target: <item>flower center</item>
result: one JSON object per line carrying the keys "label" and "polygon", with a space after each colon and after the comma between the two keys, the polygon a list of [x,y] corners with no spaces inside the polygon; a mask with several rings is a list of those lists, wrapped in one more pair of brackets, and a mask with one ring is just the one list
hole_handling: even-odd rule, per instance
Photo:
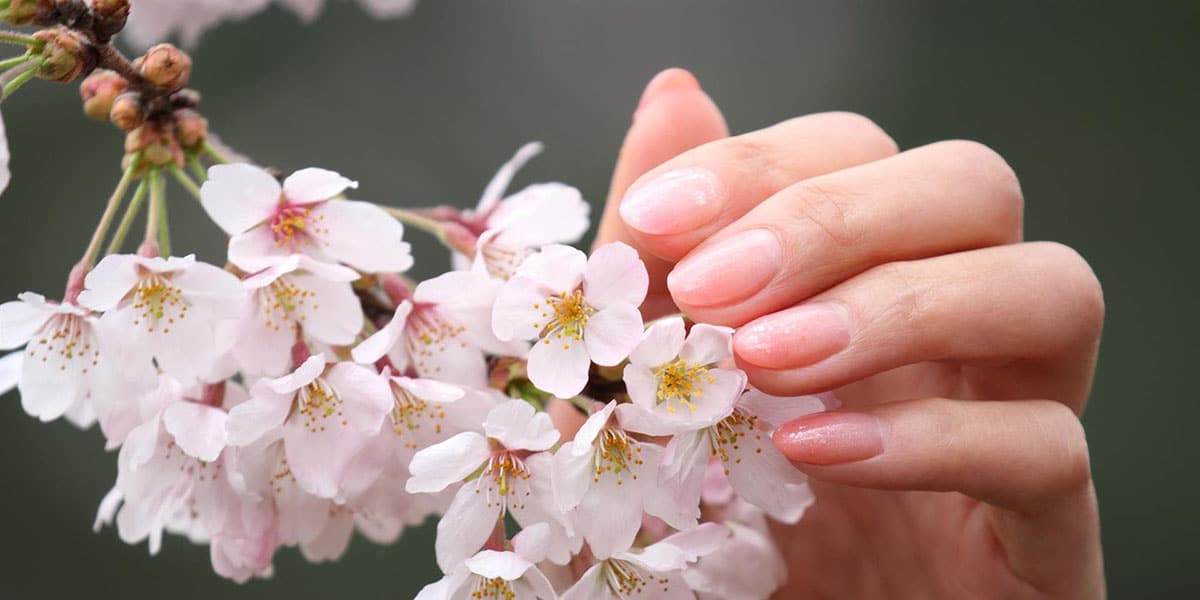
{"label": "flower center", "polygon": [[[306,302],[315,295],[312,291],[298,287],[290,277],[284,276],[277,279],[267,286],[259,290],[259,304],[264,316],[264,325],[268,328],[278,331],[282,326],[305,321],[307,317],[305,309],[310,308],[314,310],[318,309],[320,305],[312,304],[306,307]],[[295,315],[291,313],[300,313]]]}
{"label": "flower center", "polygon": [[512,600],[516,597],[516,593],[513,589],[509,581],[499,578],[487,578],[479,577],[470,596],[472,600],[492,599],[493,600]]}
{"label": "flower center", "polygon": [[[42,328],[37,342],[28,344],[26,350],[26,360],[40,359],[43,363],[53,360],[58,364],[60,371],[66,371],[69,362],[83,374],[98,363],[99,351],[93,340],[90,326],[81,315],[70,314],[57,314],[50,318]],[[82,362],[72,362],[78,359]]]}
{"label": "flower center", "polygon": [[422,424],[430,425],[433,434],[440,434],[443,430],[442,422],[445,418],[446,414],[440,403],[428,402],[415,396],[405,389],[392,383],[394,402],[391,416],[394,432],[401,437],[403,446],[414,450],[421,446],[417,438],[421,432]]}
{"label": "flower center", "polygon": [[346,426],[347,422],[343,417],[343,400],[334,388],[329,385],[320,376],[297,391],[294,408],[303,420],[303,426],[313,433],[326,430],[324,422],[335,416],[341,418],[341,425]]}
{"label": "flower center", "polygon": [[632,479],[637,480],[638,476],[634,469],[643,464],[640,445],[629,437],[625,432],[619,430],[605,429],[600,433],[594,447],[594,461],[595,469],[593,481],[598,483],[604,474],[610,473],[617,478],[617,485],[623,485],[622,473],[627,473]]}
{"label": "flower center", "polygon": [[605,561],[605,579],[610,589],[620,597],[624,597],[631,594],[639,594],[645,591],[647,585],[657,584],[662,586],[663,593],[669,591],[669,579],[661,577],[656,577],[644,568],[628,561],[611,558]]}
{"label": "flower center", "polygon": [[656,394],[658,404],[666,404],[666,408],[669,413],[676,413],[676,404],[685,407],[692,411],[696,410],[695,401],[703,394],[703,385],[713,383],[714,379],[707,366],[688,362],[680,357],[659,367],[655,371],[655,376],[658,383]]}
{"label": "flower center", "polygon": [[138,326],[145,320],[148,332],[153,333],[156,326],[160,325],[164,334],[169,333],[171,326],[179,319],[186,318],[189,307],[179,288],[172,285],[168,279],[157,273],[151,273],[140,279],[132,294],[133,306],[135,313],[133,325]]}
{"label": "flower center", "polygon": [[492,506],[494,501],[502,506],[502,514],[510,508],[525,508],[523,498],[532,494],[527,483],[531,476],[522,459],[510,451],[502,450],[493,454],[484,466],[476,485],[475,493],[487,493],[488,506]]}
{"label": "flower center", "polygon": [[455,343],[466,349],[467,343],[457,338],[467,330],[463,326],[442,316],[432,304],[414,305],[413,310],[405,324],[406,330],[406,347],[418,373],[430,376],[437,374],[441,371],[440,363],[431,360],[434,356],[445,352]]}
{"label": "flower center", "polygon": [[[709,428],[708,432],[712,454],[722,462],[726,475],[729,475],[730,467],[741,463],[741,458],[731,455],[731,451],[739,451],[744,439],[749,435],[754,435],[754,442],[761,442],[763,433],[757,428],[758,418],[736,407],[733,412],[715,425]],[[755,443],[755,454],[762,454],[761,444]]]}
{"label": "flower center", "polygon": [[306,206],[284,203],[279,206],[272,218],[269,225],[277,246],[293,249],[300,245],[310,243],[313,235],[328,232],[320,226],[320,222],[324,220],[323,213],[313,218],[311,208]]}
{"label": "flower center", "polygon": [[591,316],[597,311],[587,303],[582,290],[578,289],[571,293],[563,292],[556,296],[547,297],[543,303],[534,303],[534,309],[539,310],[542,318],[548,320],[544,327],[539,323],[534,323],[533,327],[540,330],[539,339],[550,345],[552,339],[563,342],[563,349],[569,349],[571,340],[582,341],[585,328]]}

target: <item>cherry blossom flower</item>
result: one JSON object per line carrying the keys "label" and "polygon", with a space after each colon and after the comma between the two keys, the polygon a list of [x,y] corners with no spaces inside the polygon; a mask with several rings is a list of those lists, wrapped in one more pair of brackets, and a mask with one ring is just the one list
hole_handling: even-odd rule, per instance
{"label": "cherry blossom flower", "polygon": [[561,596],[562,600],[618,600],[641,594],[658,599],[695,599],[694,592],[683,575],[685,569],[700,558],[717,550],[730,534],[728,527],[715,523],[705,523],[691,530],[677,533],[641,549],[630,549],[598,562],[587,570],[572,587]]}
{"label": "cherry blossom flower", "polygon": [[281,430],[290,472],[305,491],[322,498],[333,498],[338,495],[341,482],[350,463],[370,436],[377,432],[393,402],[386,382],[371,370],[351,363],[327,364],[324,356],[316,355],[309,358],[292,373],[279,378],[258,380],[251,389],[251,399],[231,409],[228,425],[229,439],[233,445],[246,446]]}
{"label": "cherry blossom flower", "polygon": [[86,310],[71,304],[52,304],[39,294],[27,292],[18,295],[19,300],[0,304],[0,349],[6,350],[25,345],[25,351],[6,356],[7,369],[18,376],[9,379],[19,388],[22,406],[29,415],[46,422],[56,419],[71,411],[89,411],[94,387],[102,374],[101,361],[107,362],[108,354],[102,354],[96,328],[96,319]]}
{"label": "cherry blossom flower", "polygon": [[673,499],[658,485],[657,474],[663,451],[661,446],[637,441],[611,423],[616,402],[609,402],[605,407],[591,415],[578,431],[573,441],[564,443],[555,454],[552,471],[554,492],[558,509],[567,515],[570,527],[584,537],[595,557],[605,558],[631,547],[641,525],[643,509],[653,514],[670,515],[678,511],[668,505]]}
{"label": "cherry blossom flower", "polygon": [[404,272],[413,265],[409,244],[403,241],[403,226],[380,208],[370,203],[337,199],[346,189],[357,187],[357,183],[329,170],[309,168],[295,172],[281,184],[265,170],[247,164],[213,165],[201,190],[202,203],[211,218],[230,235],[229,260],[241,269],[252,272],[270,267],[275,258],[295,253],[303,253],[322,260],[341,262],[364,272]]}
{"label": "cherry blossom flower", "polygon": [[460,488],[439,524],[435,548],[438,563],[444,573],[450,573],[461,562],[481,548],[501,518],[510,513],[522,527],[540,522],[560,523],[553,505],[550,456],[544,453],[558,441],[559,435],[545,412],[537,412],[524,400],[510,400],[491,410],[482,424],[486,435],[472,431],[464,432],[416,453],[409,466],[412,476],[405,485],[409,493],[434,493],[471,477],[477,476]]}
{"label": "cherry blossom flower", "polygon": [[624,370],[624,378],[632,403],[620,406],[617,411],[623,426],[631,430],[651,435],[666,435],[708,427],[728,414],[734,402],[744,389],[747,381],[745,374],[739,370],[720,368],[720,364],[732,357],[732,328],[695,324],[686,338],[683,318],[674,317],[657,321],[649,326],[630,356],[630,361]]}
{"label": "cherry blossom flower", "polygon": [[291,349],[300,331],[306,339],[329,345],[345,346],[354,342],[363,324],[363,312],[359,300],[349,283],[360,277],[354,270],[338,265],[323,263],[304,255],[290,255],[275,262],[265,269],[245,279],[243,283],[252,292],[239,328],[240,338],[232,350],[238,362],[247,372],[278,375],[286,371],[291,357]]}
{"label": "cherry blossom flower", "polygon": [[479,388],[485,387],[487,378],[485,352],[497,355],[520,356],[526,351],[525,345],[499,341],[491,331],[491,314],[500,283],[477,271],[452,271],[421,283],[414,289],[412,299],[401,302],[389,323],[355,348],[351,354],[358,363],[372,363],[387,355],[393,367],[402,372],[411,371],[422,377],[435,377],[443,381]]}
{"label": "cherry blossom flower", "polygon": [[743,501],[734,501],[725,511],[722,522],[730,530],[730,534],[715,551],[699,558],[696,564],[683,572],[683,577],[697,594],[698,600],[758,600],[769,598],[787,579],[786,563],[770,532],[764,513],[759,509]]}
{"label": "cherry blossom flower", "polygon": [[691,517],[699,518],[698,507],[703,485],[705,472],[710,456],[719,461],[734,491],[744,500],[762,509],[775,519],[787,523],[796,523],[814,500],[805,475],[794,467],[773,445],[771,433],[779,424],[806,414],[826,410],[825,400],[817,396],[789,398],[774,397],[751,389],[742,395],[733,409],[715,425],[693,432],[675,435],[667,445],[663,464],[659,475],[665,486],[673,491],[678,507],[697,507]]}
{"label": "cherry blossom flower", "polygon": [[560,245],[547,245],[540,253],[530,256],[500,290],[493,313],[492,327],[499,340],[528,339],[536,341],[528,356],[528,374],[534,385],[561,398],[570,398],[579,393],[586,384],[591,362],[606,366],[619,364],[635,346],[642,331],[642,321],[638,308],[644,299],[648,288],[648,276],[644,265],[633,248],[618,242],[599,247],[590,258],[574,248]]}
{"label": "cherry blossom flower", "polygon": [[533,563],[510,551],[483,550],[465,561],[442,579],[426,586],[416,595],[416,600],[455,600],[459,598],[492,598],[510,600],[556,600],[557,596],[548,579]]}
{"label": "cherry blossom flower", "polygon": [[149,258],[133,255],[111,255],[104,258],[85,278],[86,289],[79,295],[79,304],[98,311],[106,311],[101,318],[102,326],[116,334],[109,337],[114,343],[114,348],[130,359],[155,360],[160,368],[186,384],[209,374],[224,350],[215,329],[219,321],[235,319],[240,312],[246,293],[235,276],[217,267],[195,261],[194,256],[162,258]]}

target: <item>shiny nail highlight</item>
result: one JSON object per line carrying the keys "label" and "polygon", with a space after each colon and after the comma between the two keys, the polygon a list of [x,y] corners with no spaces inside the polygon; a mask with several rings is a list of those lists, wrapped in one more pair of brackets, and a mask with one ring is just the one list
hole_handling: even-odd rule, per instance
{"label": "shiny nail highlight", "polygon": [[694,230],[714,221],[721,209],[721,187],[716,174],[705,168],[693,167],[670,171],[634,188],[625,196],[620,205],[620,215],[627,225],[635,230],[652,235],[672,235]]}
{"label": "shiny nail highlight", "polygon": [[851,340],[851,326],[849,312],[844,305],[833,303],[814,303],[794,307],[757,319],[738,330],[734,339],[734,349],[739,359],[755,366],[770,369],[784,369],[804,367],[817,363],[847,348]]}
{"label": "shiny nail highlight", "polygon": [[767,229],[751,229],[695,251],[678,264],[668,277],[668,287],[677,302],[691,306],[704,307],[724,305],[753,296],[777,276],[784,264],[784,253],[777,235]]}
{"label": "shiny nail highlight", "polygon": [[849,463],[868,459],[882,454],[884,450],[884,424],[876,417],[865,413],[829,412],[806,416],[781,426],[774,434],[774,441],[779,450],[791,461],[807,464],[825,466]]}

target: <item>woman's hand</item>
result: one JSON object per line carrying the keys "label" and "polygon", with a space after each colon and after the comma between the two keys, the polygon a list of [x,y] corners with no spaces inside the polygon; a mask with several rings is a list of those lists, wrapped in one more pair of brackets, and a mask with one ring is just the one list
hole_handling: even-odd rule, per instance
{"label": "woman's hand", "polygon": [[812,114],[731,138],[718,111],[688,73],[673,69],[657,76],[644,94],[618,163],[598,242],[624,240],[639,248],[652,273],[647,318],[680,310],[699,321],[736,326],[735,358],[757,388],[781,396],[836,390],[842,409],[789,422],[774,435],[777,446],[811,478],[818,502],[797,526],[776,531],[791,571],[782,597],[1102,597],[1104,588],[1097,508],[1083,429],[1078,419],[1089,395],[1104,312],[1100,286],[1088,265],[1075,251],[1056,243],[1022,243],[1022,195],[1016,176],[1001,157],[978,142],[946,141],[900,152],[889,136],[864,117],[842,113]]}

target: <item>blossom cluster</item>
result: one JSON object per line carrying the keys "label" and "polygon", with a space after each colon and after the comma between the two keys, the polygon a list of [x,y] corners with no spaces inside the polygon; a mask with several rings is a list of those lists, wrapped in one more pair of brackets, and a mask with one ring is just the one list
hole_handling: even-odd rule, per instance
{"label": "blossom cluster", "polygon": [[[168,532],[208,546],[214,572],[238,582],[271,575],[275,553],[294,546],[312,563],[338,559],[356,532],[381,545],[395,542],[406,528],[437,518],[436,562],[445,577],[424,587],[417,598],[766,598],[787,575],[767,522],[796,523],[814,499],[806,480],[771,444],[772,430],[788,420],[830,407],[832,397],[780,398],[755,390],[732,360],[732,329],[671,316],[645,321],[641,310],[650,279],[635,249],[615,242],[586,253],[573,247],[589,229],[589,205],[574,186],[548,181],[508,193],[513,177],[542,147],[529,143],[499,169],[473,210],[393,208],[354,198],[359,183],[330,170],[308,167],[286,176],[234,157],[210,138],[187,83],[191,58],[172,46],[158,46],[131,63],[113,51],[105,36],[120,31],[129,7],[125,0],[80,4],[80,0],[35,0],[27,6],[68,6],[74,11],[22,12],[22,4],[0,2],[0,13],[14,23],[61,23],[41,37],[6,34],[30,47],[3,88],[9,93],[31,77],[83,81],[85,111],[127,131],[124,173],[59,300],[28,291],[0,306],[0,351],[0,393],[16,386],[25,412],[45,422],[63,418],[84,429],[97,425],[117,459],[117,479],[97,510],[96,530],[112,525],[122,540],[158,552]],[[168,174],[193,195],[229,241],[222,265],[171,253],[166,194]],[[405,276],[415,262],[405,226],[435,235],[450,251],[453,270],[417,283]],[[133,253],[124,252],[130,227],[148,202],[145,234]],[[0,127],[0,192],[8,180],[8,150]],[[99,55],[107,71],[86,61]]]}

